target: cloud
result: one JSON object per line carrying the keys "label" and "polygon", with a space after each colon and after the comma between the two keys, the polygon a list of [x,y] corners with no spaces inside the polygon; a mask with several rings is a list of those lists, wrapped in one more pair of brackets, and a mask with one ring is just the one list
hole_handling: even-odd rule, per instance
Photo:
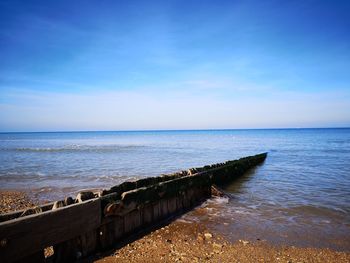
{"label": "cloud", "polygon": [[18,90],[14,93],[7,94],[7,100],[0,105],[0,125],[3,130],[34,130],[106,130],[163,129],[199,129],[222,128],[250,128],[285,127],[346,126],[350,124],[350,117],[346,110],[350,108],[350,104],[344,94],[313,94],[279,93],[266,98],[253,97],[247,98],[240,97],[223,99],[205,94],[194,97],[183,91],[179,92],[173,91],[162,93],[149,93],[145,90],[141,91],[92,91],[84,93],[31,92]]}

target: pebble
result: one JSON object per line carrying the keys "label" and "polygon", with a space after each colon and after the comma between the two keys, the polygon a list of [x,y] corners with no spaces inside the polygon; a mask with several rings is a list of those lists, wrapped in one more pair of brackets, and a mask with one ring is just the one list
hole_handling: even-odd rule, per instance
{"label": "pebble", "polygon": [[240,240],[238,241],[244,245],[247,245],[251,242],[243,240],[242,240]]}
{"label": "pebble", "polygon": [[209,240],[210,239],[214,236],[211,235],[213,234],[207,233],[204,234],[205,239]]}
{"label": "pebble", "polygon": [[213,247],[216,248],[220,249],[224,246],[223,245],[215,243],[213,243]]}
{"label": "pebble", "polygon": [[204,240],[202,236],[198,235],[197,239],[198,241],[198,242],[202,243]]}

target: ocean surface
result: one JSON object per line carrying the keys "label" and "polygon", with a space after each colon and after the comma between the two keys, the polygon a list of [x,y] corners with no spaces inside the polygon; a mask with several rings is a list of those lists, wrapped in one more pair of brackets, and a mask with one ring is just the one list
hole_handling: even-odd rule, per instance
{"label": "ocean surface", "polygon": [[225,188],[229,197],[207,201],[199,210],[186,215],[183,220],[190,222],[200,220],[207,223],[210,229],[218,232],[233,240],[244,237],[250,240],[266,240],[280,244],[329,247],[341,250],[350,250],[350,129],[273,129],[269,130],[214,130],[192,131],[147,131],[91,132],[23,133],[0,133],[0,189],[24,189],[34,198],[41,200],[51,200],[74,194],[79,190],[108,188],[127,180],[169,173],[261,153],[268,152],[268,156],[264,164],[251,171]]}

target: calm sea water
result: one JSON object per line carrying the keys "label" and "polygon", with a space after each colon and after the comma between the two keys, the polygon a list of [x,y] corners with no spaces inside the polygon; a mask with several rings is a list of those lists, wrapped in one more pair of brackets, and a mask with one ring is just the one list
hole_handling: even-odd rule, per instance
{"label": "calm sea water", "polygon": [[284,129],[279,130],[236,130],[115,132],[33,133],[0,133],[0,189],[23,189],[31,192],[34,197],[44,199],[56,199],[86,188],[108,188],[125,180],[158,175],[233,159],[268,151],[269,155],[264,164],[258,167],[226,188],[230,198],[209,201],[201,207],[208,212],[187,217],[188,220],[205,220],[216,231],[223,233],[230,239],[242,235],[249,239],[266,239],[281,243],[286,242],[305,245],[317,245],[350,250],[350,129]]}

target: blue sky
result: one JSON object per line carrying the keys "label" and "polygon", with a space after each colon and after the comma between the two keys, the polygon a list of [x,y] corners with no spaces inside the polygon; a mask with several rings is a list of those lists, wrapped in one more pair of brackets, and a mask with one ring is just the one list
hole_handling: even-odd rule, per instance
{"label": "blue sky", "polygon": [[0,0],[0,131],[7,131],[178,129],[307,127],[350,127],[350,1],[233,1],[35,1]]}

